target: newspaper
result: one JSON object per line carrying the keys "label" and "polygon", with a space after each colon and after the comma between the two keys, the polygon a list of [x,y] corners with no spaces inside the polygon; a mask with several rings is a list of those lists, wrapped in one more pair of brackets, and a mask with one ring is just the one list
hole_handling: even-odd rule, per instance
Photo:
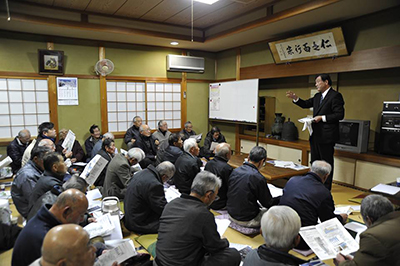
{"label": "newspaper", "polygon": [[81,177],[86,180],[86,181],[89,185],[93,185],[104,168],[107,165],[108,161],[99,155],[96,155],[86,166],[80,176]]}
{"label": "newspaper", "polygon": [[181,194],[175,187],[171,186],[167,188],[164,188],[165,196],[167,202],[169,202],[176,198],[180,197],[181,195]]}
{"label": "newspaper", "polygon": [[68,152],[72,151],[73,146],[76,138],[74,133],[70,130],[69,130],[66,137],[65,138],[62,144],[62,146],[65,150],[66,148]]}
{"label": "newspaper", "polygon": [[191,135],[190,138],[195,138],[197,142],[200,142],[202,138],[202,133],[201,133],[197,135]]}
{"label": "newspaper", "polygon": [[95,263],[94,266],[108,266],[112,265],[112,263],[116,261],[119,264],[136,255],[137,255],[137,253],[133,243],[131,239],[130,241],[124,242],[113,249],[101,255]]}
{"label": "newspaper", "polygon": [[82,229],[86,230],[89,235],[90,240],[91,239],[98,236],[103,236],[108,235],[113,231],[115,227],[111,219],[111,215],[108,213],[104,215],[95,219],[98,220],[89,224]]}
{"label": "newspaper", "polygon": [[315,226],[309,226],[300,228],[300,234],[305,241],[308,245],[321,260],[334,259],[339,252],[344,255],[348,255],[358,250],[359,249],[359,245],[352,237],[338,220],[337,218],[333,218]]}

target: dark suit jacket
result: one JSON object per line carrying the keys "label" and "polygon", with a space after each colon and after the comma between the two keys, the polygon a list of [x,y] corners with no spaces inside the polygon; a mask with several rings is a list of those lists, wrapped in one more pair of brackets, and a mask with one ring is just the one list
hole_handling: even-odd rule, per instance
{"label": "dark suit jacket", "polygon": [[342,95],[331,87],[326,96],[320,106],[320,101],[322,94],[320,93],[315,94],[315,96],[307,100],[299,99],[295,104],[303,108],[309,108],[313,107],[313,116],[324,115],[326,116],[326,122],[312,123],[313,132],[312,137],[316,143],[335,143],[339,138],[339,120],[342,120],[344,117],[344,101]]}
{"label": "dark suit jacket", "polygon": [[217,210],[226,207],[227,198],[228,184],[228,180],[233,170],[233,169],[228,163],[227,159],[224,158],[219,156],[215,156],[213,159],[206,164],[205,169],[207,171],[209,171],[219,177],[221,178],[222,184],[220,188],[218,194],[219,198],[220,199],[213,202],[210,207],[213,209]]}
{"label": "dark suit jacket", "polygon": [[152,136],[149,137],[150,141],[150,150],[145,143],[145,137],[141,135],[139,137],[134,144],[134,147],[137,147],[143,150],[145,154],[145,158],[147,158],[153,161],[155,161],[155,159],[157,152],[157,146],[155,145],[155,141]]}
{"label": "dark suit jacket", "polygon": [[193,157],[190,153],[184,152],[177,160],[175,164],[176,171],[173,177],[174,182],[176,186],[182,194],[183,193],[190,194],[191,186],[194,179],[196,175],[200,172],[200,168],[202,164],[201,160],[197,157]]}

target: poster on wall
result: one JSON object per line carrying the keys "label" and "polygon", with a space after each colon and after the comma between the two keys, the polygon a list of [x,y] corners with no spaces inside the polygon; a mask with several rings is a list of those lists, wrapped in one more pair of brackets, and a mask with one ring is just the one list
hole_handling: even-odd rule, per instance
{"label": "poster on wall", "polygon": [[79,105],[78,96],[78,79],[76,78],[64,78],[58,77],[57,80],[57,89],[58,101],[58,105]]}

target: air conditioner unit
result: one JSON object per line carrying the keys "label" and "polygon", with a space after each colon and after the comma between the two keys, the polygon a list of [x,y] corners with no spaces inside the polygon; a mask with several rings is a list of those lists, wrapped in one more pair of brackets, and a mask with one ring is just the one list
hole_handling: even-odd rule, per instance
{"label": "air conditioner unit", "polygon": [[198,57],[189,56],[173,55],[169,54],[171,55],[167,55],[167,71],[180,72],[202,73],[204,73],[204,58]]}

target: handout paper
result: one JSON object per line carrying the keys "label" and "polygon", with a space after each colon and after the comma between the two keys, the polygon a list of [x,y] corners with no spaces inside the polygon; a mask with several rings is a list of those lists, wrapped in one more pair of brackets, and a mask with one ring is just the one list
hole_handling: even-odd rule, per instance
{"label": "handout paper", "polygon": [[273,198],[278,197],[283,195],[283,189],[277,187],[269,183],[267,185]]}
{"label": "handout paper", "polygon": [[111,219],[111,216],[108,212],[107,214],[100,217],[96,218],[97,222],[94,222],[89,224],[83,228],[83,229],[87,231],[89,235],[90,240],[91,239],[98,236],[104,236],[109,234],[113,231],[115,227]]}
{"label": "handout paper", "polygon": [[215,219],[216,224],[217,226],[217,230],[221,237],[223,235],[229,226],[231,222],[229,219]]}
{"label": "handout paper", "polygon": [[119,264],[132,257],[136,255],[137,255],[137,253],[133,243],[132,240],[125,242],[111,250],[101,255],[95,263],[94,266],[108,266],[112,265],[113,262],[117,261],[118,265]]}
{"label": "handout paper", "polygon": [[197,142],[200,142],[202,138],[202,133],[201,133],[197,135],[191,135],[190,138],[195,138]]}
{"label": "handout paper", "polygon": [[5,159],[0,162],[0,169],[9,165],[14,161],[12,160],[8,155]]}
{"label": "handout paper", "polygon": [[216,147],[219,143],[217,142],[212,142],[210,147],[210,151],[214,151]]}
{"label": "handout paper", "polygon": [[101,172],[107,164],[108,163],[106,159],[99,155],[96,155],[86,166],[82,173],[81,173],[80,177],[84,178],[89,185],[93,185],[100,174]]}
{"label": "handout paper", "polygon": [[68,152],[72,151],[73,146],[76,138],[75,134],[70,130],[69,130],[66,137],[65,138],[62,144],[62,146],[65,150],[66,148]]}
{"label": "handout paper", "polygon": [[180,197],[181,195],[181,193],[173,186],[171,186],[167,188],[164,188],[165,196],[167,202],[169,202],[176,198]]}

